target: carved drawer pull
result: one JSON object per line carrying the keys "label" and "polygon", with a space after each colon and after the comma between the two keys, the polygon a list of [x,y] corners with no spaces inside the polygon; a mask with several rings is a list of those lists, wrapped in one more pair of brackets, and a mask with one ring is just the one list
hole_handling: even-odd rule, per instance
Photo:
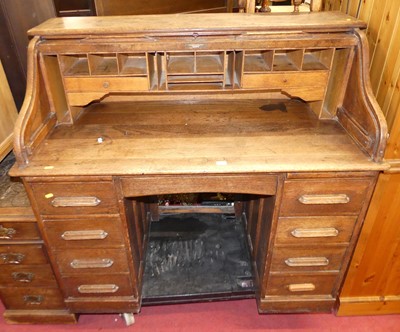
{"label": "carved drawer pull", "polygon": [[0,262],[3,264],[13,264],[18,265],[16,264],[21,264],[25,257],[25,255],[21,253],[4,253],[0,255]]}
{"label": "carved drawer pull", "polygon": [[345,204],[350,202],[350,198],[348,195],[344,194],[318,194],[316,195],[303,195],[298,198],[299,202],[306,205],[317,204]]}
{"label": "carved drawer pull", "polygon": [[113,284],[103,284],[93,285],[87,284],[89,285],[80,285],[78,288],[78,292],[83,294],[90,293],[113,293],[117,292],[119,288],[117,285]]}
{"label": "carved drawer pull", "polygon": [[93,196],[90,196],[86,197],[57,197],[52,200],[51,204],[55,207],[93,207],[98,206],[101,202],[102,201],[98,198]]}
{"label": "carved drawer pull", "polygon": [[112,259],[106,258],[104,259],[90,259],[84,260],[86,259],[80,260],[76,259],[71,262],[70,266],[75,269],[94,268],[107,268],[112,266],[114,262]]}
{"label": "carved drawer pull", "polygon": [[288,285],[288,288],[290,292],[299,292],[310,291],[314,291],[316,287],[315,286],[314,284],[310,283],[305,283],[301,284],[292,284]]}
{"label": "carved drawer pull", "polygon": [[105,239],[108,235],[107,231],[101,230],[81,230],[79,231],[65,231],[61,236],[64,240],[68,241],[83,240],[101,240]]}
{"label": "carved drawer pull", "polygon": [[14,234],[16,234],[16,230],[13,228],[6,228],[1,225],[0,226],[0,239],[12,239]]}
{"label": "carved drawer pull", "polygon": [[337,237],[340,231],[335,228],[314,228],[308,229],[304,228],[297,228],[293,230],[292,229],[291,233],[293,237],[300,238],[305,238],[324,237]]}
{"label": "carved drawer pull", "polygon": [[41,305],[44,299],[45,298],[41,295],[25,295],[23,298],[24,302],[29,305]]}
{"label": "carved drawer pull", "polygon": [[12,278],[16,281],[24,283],[29,283],[33,281],[35,275],[33,273],[27,272],[13,272],[12,274]]}
{"label": "carved drawer pull", "polygon": [[329,263],[329,259],[325,257],[296,257],[292,258],[289,258],[285,260],[285,264],[288,266],[293,267],[297,267],[318,266],[327,266]]}

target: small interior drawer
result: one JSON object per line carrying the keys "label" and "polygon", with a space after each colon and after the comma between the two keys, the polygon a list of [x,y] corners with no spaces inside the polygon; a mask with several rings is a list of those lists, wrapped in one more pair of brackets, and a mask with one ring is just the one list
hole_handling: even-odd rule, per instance
{"label": "small interior drawer", "polygon": [[113,183],[100,181],[98,182],[84,182],[34,183],[30,183],[41,214],[44,215],[64,215],[87,214],[99,214],[118,213],[118,206],[114,191]]}
{"label": "small interior drawer", "polygon": [[50,246],[55,249],[80,248],[103,248],[124,247],[124,240],[123,235],[125,231],[122,227],[121,222],[119,217],[112,217],[102,216],[94,218],[71,219],[73,220],[66,219],[58,220],[54,219],[50,220],[45,220],[44,225],[44,229]]}
{"label": "small interior drawer", "polygon": [[147,78],[148,77],[92,77],[88,78],[64,78],[65,92],[96,92],[100,91],[107,92],[120,92],[143,91],[147,91],[149,88],[149,84]]}
{"label": "small interior drawer", "polygon": [[4,245],[0,246],[0,266],[7,266],[26,265],[47,264],[48,262],[47,258],[45,254],[44,249],[42,245],[31,245]]}
{"label": "small interior drawer", "polygon": [[80,276],[63,278],[62,281],[63,286],[68,297],[105,297],[128,296],[133,296],[134,292],[131,281],[128,274],[108,275],[101,275],[81,274]]}
{"label": "small interior drawer", "polygon": [[280,216],[302,216],[345,215],[357,215],[360,211],[362,207],[367,201],[366,194],[373,181],[369,179],[337,179],[330,178],[326,179],[306,180],[289,180],[284,183],[284,192],[280,212]]}
{"label": "small interior drawer", "polygon": [[36,241],[41,239],[37,226],[36,222],[0,222],[0,241],[10,242],[12,241],[27,240],[31,240]]}
{"label": "small interior drawer", "polygon": [[128,263],[125,249],[72,249],[67,251],[56,251],[55,254],[58,267],[61,273],[65,275],[88,273],[92,274],[107,273],[121,273],[129,271]]}
{"label": "small interior drawer", "polygon": [[65,308],[63,298],[60,292],[57,288],[45,288],[41,287],[37,288],[33,287],[23,288],[10,287],[8,288],[0,288],[0,294],[2,301],[7,309],[41,310],[46,309],[61,309]]}
{"label": "small interior drawer", "polygon": [[271,275],[270,274],[266,291],[266,295],[300,296],[305,295],[333,295],[336,288],[337,274],[322,275],[304,274],[299,275]]}
{"label": "small interior drawer", "polygon": [[339,271],[341,268],[343,258],[346,251],[347,247],[324,247],[306,247],[302,248],[294,247],[275,247],[272,257],[271,270],[273,272],[289,272],[312,271]]}
{"label": "small interior drawer", "polygon": [[348,243],[350,241],[357,218],[356,216],[317,216],[313,217],[281,217],[278,221],[277,231],[275,241],[276,244],[319,244],[344,243]]}

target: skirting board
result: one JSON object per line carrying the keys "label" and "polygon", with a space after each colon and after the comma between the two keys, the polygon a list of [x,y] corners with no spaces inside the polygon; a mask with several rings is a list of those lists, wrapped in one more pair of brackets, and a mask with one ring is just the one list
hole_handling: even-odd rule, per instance
{"label": "skirting board", "polygon": [[393,296],[381,296],[359,297],[341,297],[339,300],[340,304],[336,314],[339,316],[371,315],[398,314],[400,314],[400,295]]}

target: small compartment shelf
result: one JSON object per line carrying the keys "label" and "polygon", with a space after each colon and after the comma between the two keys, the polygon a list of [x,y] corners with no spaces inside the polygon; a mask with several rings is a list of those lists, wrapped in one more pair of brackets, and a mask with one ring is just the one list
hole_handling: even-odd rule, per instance
{"label": "small compartment shelf", "polygon": [[89,54],[89,63],[90,71],[92,75],[118,75],[118,65],[117,58],[116,54]]}
{"label": "small compartment shelf", "polygon": [[59,56],[61,71],[64,76],[86,76],[90,75],[88,60],[87,54],[67,54]]}
{"label": "small compartment shelf", "polygon": [[266,50],[263,50],[259,51],[246,51],[244,65],[244,72],[249,73],[254,72],[258,72],[271,71],[272,67],[273,55],[273,51]]}
{"label": "small compartment shelf", "polygon": [[306,49],[304,55],[302,67],[303,70],[329,70],[331,66],[334,51],[333,47],[329,49]]}
{"label": "small compartment shelf", "polygon": [[122,53],[118,55],[119,74],[124,75],[132,75],[143,76],[147,75],[147,65],[148,67],[146,53],[136,53],[134,54]]}
{"label": "small compartment shelf", "polygon": [[224,86],[225,75],[224,74],[225,52],[221,51],[203,51],[199,52],[167,52],[166,55],[167,81],[169,90],[209,90],[222,89]]}
{"label": "small compartment shelf", "polygon": [[302,66],[304,50],[302,49],[297,49],[295,50],[275,50],[273,60],[273,71],[297,71],[301,70]]}

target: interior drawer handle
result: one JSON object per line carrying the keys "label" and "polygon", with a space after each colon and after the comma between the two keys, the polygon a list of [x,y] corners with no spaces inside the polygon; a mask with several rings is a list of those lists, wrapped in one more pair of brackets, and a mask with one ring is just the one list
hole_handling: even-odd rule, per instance
{"label": "interior drawer handle", "polygon": [[16,265],[21,264],[25,257],[25,255],[21,253],[2,253],[4,254],[0,254],[0,262],[3,264],[12,264]]}
{"label": "interior drawer handle", "polygon": [[317,204],[345,204],[350,202],[350,197],[346,194],[325,194],[307,195],[307,194],[299,197],[299,202],[306,205]]}
{"label": "interior drawer handle", "polygon": [[297,267],[318,266],[325,266],[329,265],[329,259],[325,257],[292,257],[294,258],[289,258],[285,260],[285,264],[288,266],[293,267]]}
{"label": "interior drawer handle", "polygon": [[12,239],[15,234],[16,234],[16,230],[13,228],[7,228],[0,225],[0,239],[6,239],[4,240],[11,239]]}
{"label": "interior drawer handle", "polygon": [[105,239],[108,235],[107,231],[101,230],[80,230],[78,231],[65,231],[61,236],[64,240],[68,241],[85,240],[101,240]]}
{"label": "interior drawer handle", "polygon": [[41,305],[43,303],[44,297],[41,295],[25,295],[23,298],[24,302],[29,305]]}
{"label": "interior drawer handle", "polygon": [[291,233],[293,237],[300,238],[306,238],[325,237],[337,237],[340,231],[335,228],[312,228],[308,229],[304,228],[297,228],[293,230],[292,229]]}
{"label": "interior drawer handle", "polygon": [[108,258],[103,258],[105,259],[85,259],[81,260],[77,259],[73,260],[70,264],[71,267],[75,269],[94,268],[107,268],[112,266],[114,262],[113,260]]}
{"label": "interior drawer handle", "polygon": [[288,287],[289,291],[292,292],[301,292],[310,291],[314,291],[316,287],[313,283],[304,283],[300,284],[289,284]]}
{"label": "interior drawer handle", "polygon": [[117,292],[119,288],[117,285],[113,284],[100,284],[94,285],[88,284],[86,285],[80,285],[78,288],[78,292],[83,294],[92,293],[113,293]]}
{"label": "interior drawer handle", "polygon": [[89,196],[85,197],[57,197],[53,199],[51,203],[53,207],[93,207],[97,206],[101,203],[100,199],[94,196]]}
{"label": "interior drawer handle", "polygon": [[25,283],[29,283],[33,281],[35,275],[33,273],[27,272],[13,272],[12,275],[12,277],[15,281]]}

